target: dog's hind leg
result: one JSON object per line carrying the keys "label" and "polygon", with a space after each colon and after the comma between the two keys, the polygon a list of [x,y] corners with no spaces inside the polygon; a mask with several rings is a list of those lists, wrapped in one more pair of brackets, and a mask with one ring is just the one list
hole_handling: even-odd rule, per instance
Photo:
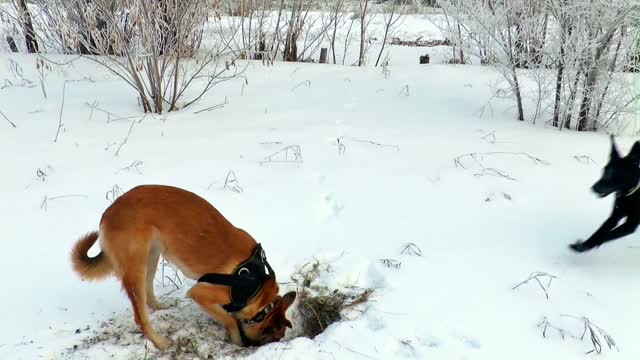
{"label": "dog's hind leg", "polygon": [[153,310],[159,310],[168,308],[168,306],[163,305],[156,299],[154,291],[154,281],[157,270],[160,254],[160,250],[156,244],[152,245],[149,253],[146,271],[146,302],[149,307]]}
{"label": "dog's hind leg", "polygon": [[151,340],[158,349],[163,350],[167,348],[171,345],[171,341],[167,338],[156,333],[150,322],[146,306],[146,288],[145,284],[146,280],[145,271],[146,269],[143,267],[138,271],[127,273],[123,279],[122,278],[123,285],[131,302],[136,323],[147,339]]}

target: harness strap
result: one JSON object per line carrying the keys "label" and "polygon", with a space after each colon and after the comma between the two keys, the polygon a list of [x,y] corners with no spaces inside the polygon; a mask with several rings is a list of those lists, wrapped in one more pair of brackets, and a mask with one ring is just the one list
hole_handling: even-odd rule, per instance
{"label": "harness strap", "polygon": [[244,308],[250,300],[254,298],[260,290],[267,279],[276,278],[273,270],[267,261],[265,253],[260,244],[257,244],[255,249],[251,257],[237,266],[232,274],[228,274],[208,273],[199,278],[198,282],[203,282],[230,287],[231,295],[231,303],[222,306],[227,312],[235,312]]}

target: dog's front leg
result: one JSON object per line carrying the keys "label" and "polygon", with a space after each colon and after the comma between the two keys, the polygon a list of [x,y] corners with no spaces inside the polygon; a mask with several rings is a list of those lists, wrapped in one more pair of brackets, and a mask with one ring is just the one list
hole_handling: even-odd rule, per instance
{"label": "dog's front leg", "polygon": [[226,304],[231,302],[231,298],[229,288],[225,286],[209,284],[210,283],[197,283],[188,291],[186,295],[197,303],[201,308],[205,312],[214,319],[221,323],[228,331],[231,340],[235,345],[243,346],[242,340],[236,319],[232,315],[222,308],[222,304]]}
{"label": "dog's front leg", "polygon": [[622,224],[604,235],[596,245],[599,246],[606,242],[618,239],[631,234],[634,233],[640,223],[640,217],[627,217],[627,220]]}
{"label": "dog's front leg", "polygon": [[570,248],[577,252],[582,252],[587,251],[595,247],[600,245],[605,242],[608,234],[610,232],[616,227],[619,222],[624,216],[619,210],[616,206],[608,219],[585,241],[581,242],[577,242],[570,245]]}

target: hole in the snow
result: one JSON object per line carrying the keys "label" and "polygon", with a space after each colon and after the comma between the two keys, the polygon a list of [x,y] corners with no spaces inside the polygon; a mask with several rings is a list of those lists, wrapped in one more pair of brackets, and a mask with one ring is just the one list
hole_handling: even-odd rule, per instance
{"label": "hole in the snow", "polygon": [[349,314],[354,311],[361,311],[363,306],[367,304],[373,294],[374,290],[370,288],[363,288],[352,286],[345,289],[332,289],[326,286],[318,285],[318,277],[324,272],[329,272],[329,266],[316,262],[303,265],[292,277],[297,287],[297,300],[294,306],[292,317],[294,329],[287,338],[302,337],[314,338],[323,332],[332,324],[349,318]]}

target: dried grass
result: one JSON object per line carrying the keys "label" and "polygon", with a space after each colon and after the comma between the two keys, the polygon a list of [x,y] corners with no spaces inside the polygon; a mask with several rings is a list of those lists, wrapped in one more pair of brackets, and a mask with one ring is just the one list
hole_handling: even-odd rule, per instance
{"label": "dried grass", "polygon": [[[354,288],[347,291],[314,285],[313,283],[323,270],[320,262],[314,262],[308,271],[304,271],[306,264],[292,277],[299,287],[297,305],[295,310],[298,314],[297,319],[298,336],[308,337],[312,339],[326,330],[330,325],[345,319],[344,313],[349,310],[353,310],[369,301],[375,290],[368,288],[364,289],[358,288]],[[328,265],[323,269],[328,270]]]}

